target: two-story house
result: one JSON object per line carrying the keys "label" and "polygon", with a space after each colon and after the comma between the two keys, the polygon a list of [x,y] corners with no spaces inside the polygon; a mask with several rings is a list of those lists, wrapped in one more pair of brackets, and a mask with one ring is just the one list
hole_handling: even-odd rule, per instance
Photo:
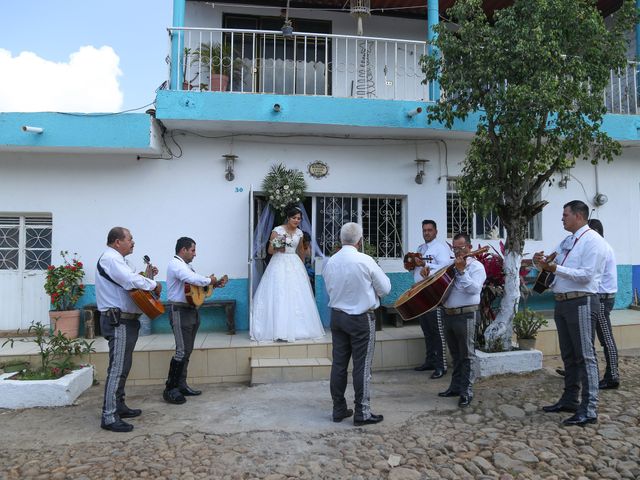
{"label": "two-story house", "polygon": [[[446,19],[444,13],[454,0],[378,0],[349,2],[330,0],[235,1],[215,2],[174,0],[173,25],[168,28],[167,81],[157,93],[155,109],[143,114],[80,115],[0,113],[0,330],[24,329],[31,321],[45,318],[49,303],[42,287],[46,266],[59,261],[59,250],[77,251],[87,267],[85,304],[93,303],[94,268],[111,226],[130,227],[137,245],[131,260],[142,267],[141,255],[148,254],[160,270],[161,281],[178,236],[191,236],[199,244],[195,268],[202,273],[228,274],[231,281],[215,296],[236,299],[236,325],[240,331],[249,328],[252,291],[259,280],[265,253],[252,247],[254,232],[267,205],[260,185],[272,165],[280,164],[303,171],[308,188],[304,203],[311,236],[317,241],[316,299],[324,324],[328,324],[327,300],[321,277],[321,256],[331,254],[343,222],[361,221],[371,251],[392,280],[393,290],[383,302],[390,303],[411,284],[411,277],[402,268],[402,256],[422,243],[421,220],[435,219],[443,242],[457,231],[470,231],[476,244],[496,243],[505,234],[496,215],[478,215],[461,207],[455,181],[476,126],[472,120],[460,123],[452,131],[426,121],[425,109],[439,94],[438,84],[423,84],[419,58],[428,51],[429,25]],[[633,245],[640,234],[640,127],[635,56],[640,38],[630,34],[628,69],[611,73],[611,84],[602,95],[608,109],[604,129],[624,145],[623,154],[610,165],[579,164],[540,193],[550,203],[529,227],[526,252],[552,248],[564,235],[560,221],[562,204],[577,198],[589,203],[606,227],[607,238],[616,251],[620,289],[616,307],[627,307],[640,283],[640,257]],[[213,310],[203,314],[204,328],[224,328],[224,313]],[[603,16],[615,14],[619,1],[599,0]],[[155,320],[154,331],[170,331],[167,320]],[[485,1],[488,10],[510,4],[506,0]]]}

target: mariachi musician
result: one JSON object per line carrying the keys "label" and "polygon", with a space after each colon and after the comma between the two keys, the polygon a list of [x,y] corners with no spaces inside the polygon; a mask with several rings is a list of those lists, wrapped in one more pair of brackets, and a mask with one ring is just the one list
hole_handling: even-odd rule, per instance
{"label": "mariachi musician", "polygon": [[[413,272],[415,283],[421,282],[431,274],[451,264],[451,250],[447,245],[437,240],[437,226],[434,220],[422,220],[422,234],[425,242],[417,248],[417,255],[409,254],[404,267]],[[419,320],[425,339],[425,362],[414,369],[417,371],[435,370],[430,378],[440,378],[446,373],[447,369],[445,350],[445,343],[440,307],[420,316]]]}
{"label": "mariachi musician", "polygon": [[442,397],[460,396],[458,405],[463,408],[469,406],[473,398],[472,387],[474,375],[473,371],[475,359],[475,326],[479,316],[480,294],[486,278],[486,274],[483,264],[469,255],[471,248],[470,236],[465,233],[459,233],[453,237],[453,250],[455,255],[454,268],[454,278],[447,297],[443,304],[443,311],[445,338],[452,356],[454,367],[449,388],[445,391],[437,394]]}
{"label": "mariachi musician", "polygon": [[188,303],[185,294],[185,283],[197,286],[217,285],[216,276],[203,276],[196,273],[190,265],[196,254],[196,244],[194,240],[188,237],[180,237],[177,241],[175,249],[175,255],[169,263],[167,270],[167,297],[170,305],[169,310],[169,319],[174,335],[176,346],[176,351],[170,362],[170,366],[163,397],[166,402],[173,404],[182,404],[186,401],[185,396],[194,396],[201,395],[201,391],[193,389],[187,385],[187,369],[200,323],[199,314],[195,306]]}

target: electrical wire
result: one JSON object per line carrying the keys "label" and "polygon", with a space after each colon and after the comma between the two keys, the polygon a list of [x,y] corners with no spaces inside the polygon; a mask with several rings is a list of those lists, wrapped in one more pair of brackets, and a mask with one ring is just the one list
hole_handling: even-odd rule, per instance
{"label": "electrical wire", "polygon": [[53,113],[70,116],[89,117],[98,117],[118,115],[139,110],[146,108],[155,104],[155,99],[154,101],[143,106],[121,111],[117,112],[95,113],[78,113],[64,112],[56,111],[50,113]]}

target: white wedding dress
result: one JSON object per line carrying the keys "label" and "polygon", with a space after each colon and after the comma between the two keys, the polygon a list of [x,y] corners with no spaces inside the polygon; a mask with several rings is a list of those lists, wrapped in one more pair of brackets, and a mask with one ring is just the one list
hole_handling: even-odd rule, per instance
{"label": "white wedding dress", "polygon": [[291,246],[285,246],[285,252],[276,252],[272,257],[255,292],[252,311],[252,322],[250,326],[250,335],[253,340],[262,341],[270,341],[283,340],[290,342],[301,339],[314,339],[324,336],[325,332],[319,316],[308,275],[303,263],[297,254],[296,249],[303,236],[301,229],[297,229],[293,236],[287,234],[284,227],[278,226],[273,229],[278,235],[287,235],[291,242]]}

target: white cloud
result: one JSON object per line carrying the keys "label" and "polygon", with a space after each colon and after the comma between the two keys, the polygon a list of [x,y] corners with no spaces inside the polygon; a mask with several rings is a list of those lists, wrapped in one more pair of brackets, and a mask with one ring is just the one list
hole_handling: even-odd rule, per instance
{"label": "white cloud", "polygon": [[42,58],[31,52],[22,52],[14,58],[9,50],[0,49],[0,96],[0,111],[9,112],[29,112],[52,111],[77,112],[112,112],[122,110],[123,96],[119,83],[119,78],[122,74],[119,65],[120,59],[111,47],[105,46],[98,49],[92,46],[84,46],[69,56],[69,61],[65,63],[57,63]]}

